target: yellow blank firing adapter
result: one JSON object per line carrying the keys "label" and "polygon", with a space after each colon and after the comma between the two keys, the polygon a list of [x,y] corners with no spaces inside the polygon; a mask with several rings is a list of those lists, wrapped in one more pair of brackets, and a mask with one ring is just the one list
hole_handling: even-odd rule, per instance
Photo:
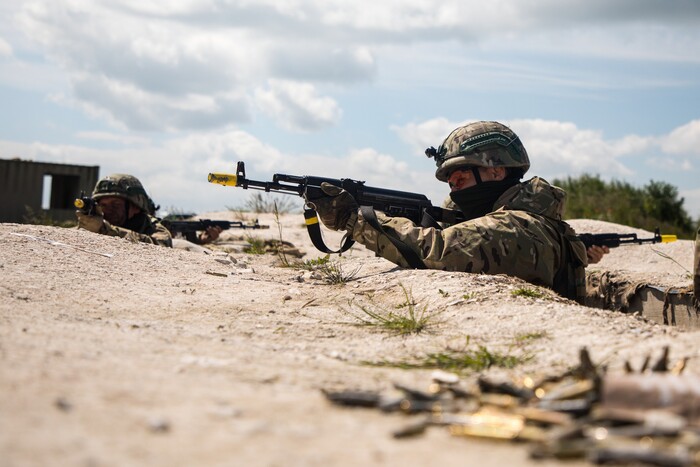
{"label": "yellow blank firing adapter", "polygon": [[78,209],[83,209],[85,206],[85,202],[81,199],[79,198],[74,200],[74,206]]}
{"label": "yellow blank firing adapter", "polygon": [[675,235],[661,235],[661,243],[667,243],[674,242],[677,240],[677,236]]}
{"label": "yellow blank firing adapter", "polygon": [[208,182],[211,183],[218,184],[226,186],[237,186],[237,176],[232,174],[214,173],[208,173]]}

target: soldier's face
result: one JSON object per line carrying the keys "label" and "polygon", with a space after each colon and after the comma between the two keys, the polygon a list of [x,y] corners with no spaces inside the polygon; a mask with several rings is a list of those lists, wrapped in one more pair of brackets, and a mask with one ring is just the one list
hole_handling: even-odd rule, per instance
{"label": "soldier's face", "polygon": [[[467,168],[455,169],[448,177],[448,181],[451,191],[457,191],[475,186],[477,183],[471,168]],[[506,170],[502,167],[491,167],[487,168],[483,167],[478,168],[482,182],[499,181],[504,179],[506,175]]]}
{"label": "soldier's face", "polygon": [[476,185],[476,181],[472,172],[471,169],[456,169],[449,175],[448,179],[448,183],[451,191],[458,191]]}
{"label": "soldier's face", "polygon": [[102,210],[103,211],[104,219],[114,226],[122,226],[126,223],[127,217],[126,206],[126,202],[123,198],[108,196],[110,197],[99,198],[98,203]]}

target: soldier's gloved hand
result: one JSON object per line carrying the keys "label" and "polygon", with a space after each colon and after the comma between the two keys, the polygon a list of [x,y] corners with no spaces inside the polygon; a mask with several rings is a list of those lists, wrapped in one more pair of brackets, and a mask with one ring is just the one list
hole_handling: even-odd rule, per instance
{"label": "soldier's gloved hand", "polygon": [[348,230],[352,228],[357,216],[358,205],[353,197],[347,191],[326,182],[321,183],[321,189],[327,196],[312,200],[307,199],[307,203],[316,210],[321,221],[328,228],[334,230]]}
{"label": "soldier's gloved hand", "polygon": [[95,233],[100,233],[104,226],[104,219],[102,214],[95,214],[91,215],[87,214],[82,211],[78,210],[76,214],[78,221],[78,227]]}

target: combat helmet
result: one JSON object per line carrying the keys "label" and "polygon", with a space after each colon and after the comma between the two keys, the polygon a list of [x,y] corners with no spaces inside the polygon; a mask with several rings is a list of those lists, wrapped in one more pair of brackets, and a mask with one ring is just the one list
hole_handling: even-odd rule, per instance
{"label": "combat helmet", "polygon": [[154,209],[154,203],[147,194],[141,183],[136,177],[126,174],[111,174],[99,180],[94,189],[92,195],[93,199],[98,200],[101,198],[111,196],[122,198],[132,203],[145,212],[150,214]]}
{"label": "combat helmet", "polygon": [[523,174],[529,169],[530,165],[527,153],[518,136],[508,127],[498,122],[486,121],[479,121],[457,128],[451,132],[437,150],[433,146],[425,150],[426,156],[435,158],[437,169],[435,175],[437,179],[446,183],[449,173],[458,167],[466,166],[521,168]]}

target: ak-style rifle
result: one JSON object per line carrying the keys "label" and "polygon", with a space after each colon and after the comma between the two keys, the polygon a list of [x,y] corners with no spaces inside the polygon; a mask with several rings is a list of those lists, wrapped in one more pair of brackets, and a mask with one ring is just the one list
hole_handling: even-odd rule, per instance
{"label": "ak-style rifle", "polygon": [[185,220],[171,220],[165,219],[161,222],[173,235],[180,234],[187,240],[197,244],[197,231],[205,231],[210,227],[218,227],[224,230],[235,228],[238,229],[266,229],[270,226],[259,224],[257,219],[253,222],[231,221],[203,219],[189,221]]}

